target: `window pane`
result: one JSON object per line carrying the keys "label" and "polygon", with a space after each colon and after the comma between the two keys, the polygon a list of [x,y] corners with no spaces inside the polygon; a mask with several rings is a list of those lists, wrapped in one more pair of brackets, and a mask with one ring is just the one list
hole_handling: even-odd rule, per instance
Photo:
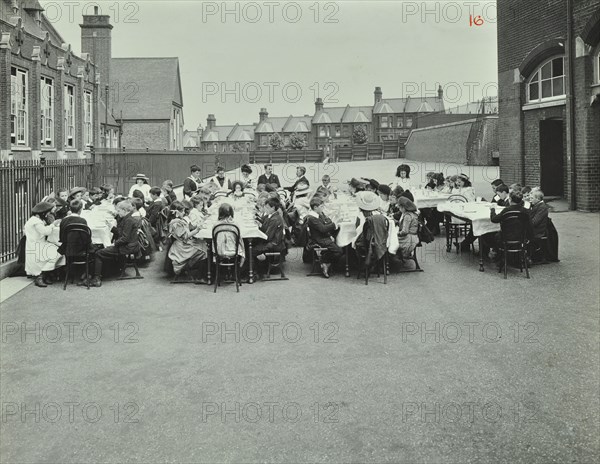
{"label": "window pane", "polygon": [[544,65],[541,70],[541,75],[542,79],[546,79],[551,77],[551,62],[549,62]]}
{"label": "window pane", "polygon": [[559,78],[555,78],[552,80],[553,84],[553,94],[554,96],[563,95],[564,93],[564,77],[557,77]]}
{"label": "window pane", "polygon": [[546,81],[542,81],[542,98],[547,98],[552,96],[552,87],[551,85],[552,81],[550,80],[544,80]]}
{"label": "window pane", "polygon": [[552,62],[552,72],[554,77],[561,76],[563,75],[563,57],[555,59]]}
{"label": "window pane", "polygon": [[536,80],[536,82],[532,82],[529,86],[529,92],[530,100],[535,100],[539,99],[539,86],[537,82]]}

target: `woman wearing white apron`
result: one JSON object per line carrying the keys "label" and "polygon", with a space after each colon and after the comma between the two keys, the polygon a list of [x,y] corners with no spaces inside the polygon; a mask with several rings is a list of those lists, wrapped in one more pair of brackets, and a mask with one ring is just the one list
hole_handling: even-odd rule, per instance
{"label": "woman wearing white apron", "polygon": [[32,209],[32,215],[26,223],[24,227],[24,233],[26,237],[26,247],[25,270],[28,275],[36,277],[35,285],[43,288],[52,283],[48,278],[48,272],[52,271],[64,264],[64,257],[59,254],[57,245],[47,241],[48,237],[53,231],[57,227],[56,222],[47,225],[45,221],[46,217],[54,206],[51,202],[41,202]]}

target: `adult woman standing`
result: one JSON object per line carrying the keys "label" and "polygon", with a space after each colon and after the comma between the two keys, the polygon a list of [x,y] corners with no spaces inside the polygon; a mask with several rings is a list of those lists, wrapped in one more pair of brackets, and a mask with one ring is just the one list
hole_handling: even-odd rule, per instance
{"label": "adult woman standing", "polygon": [[24,227],[24,233],[26,237],[26,247],[25,270],[28,275],[35,277],[35,285],[39,287],[43,288],[52,283],[48,277],[48,273],[64,264],[64,259],[58,252],[58,246],[52,243],[48,242],[48,237],[54,230],[60,222],[59,220],[46,224],[47,216],[54,206],[51,202],[41,202],[34,206],[32,210],[32,215],[26,223]]}
{"label": "adult woman standing", "polygon": [[139,173],[134,177],[136,183],[131,187],[128,196],[129,198],[133,198],[133,193],[136,189],[142,192],[144,196],[144,201],[150,201],[150,192],[151,186],[148,184],[149,178],[143,174]]}

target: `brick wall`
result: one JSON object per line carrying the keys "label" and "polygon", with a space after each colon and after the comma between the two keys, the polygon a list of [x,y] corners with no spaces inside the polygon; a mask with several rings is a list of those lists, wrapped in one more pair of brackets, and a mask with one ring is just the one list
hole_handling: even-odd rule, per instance
{"label": "brick wall", "polygon": [[144,149],[148,146],[154,150],[169,150],[170,132],[170,124],[168,120],[163,121],[123,121],[123,125],[122,146],[128,149]]}
{"label": "brick wall", "polygon": [[427,161],[456,163],[465,164],[467,160],[466,153],[466,146],[470,131],[473,124],[472,119],[471,122],[466,122],[426,128],[416,130],[412,132],[405,147],[406,158],[411,160],[424,162]]}
{"label": "brick wall", "polygon": [[[592,63],[590,54],[574,58],[574,124],[571,129],[568,98],[566,105],[536,110],[522,111],[521,107],[525,102],[525,82],[520,82],[519,69],[524,73],[523,78],[527,81],[533,68],[544,57],[544,42],[555,41],[554,50],[559,42],[566,44],[567,32],[567,2],[563,0],[541,0],[526,2],[518,0],[505,0],[497,4],[498,12],[499,128],[500,158],[500,175],[507,182],[524,182],[530,185],[540,185],[539,121],[548,118],[558,118],[563,120],[564,161],[563,180],[566,198],[572,199],[569,133],[573,134],[575,145],[574,153],[576,182],[575,195],[577,209],[598,210],[600,203],[600,129],[600,108],[598,104],[590,106],[592,74]],[[577,37],[590,27],[589,22],[600,21],[600,0],[578,0],[573,2],[573,22],[574,36]],[[565,50],[565,64],[567,64],[569,50]],[[524,64],[529,62],[528,73]],[[543,21],[539,21],[543,12]]]}

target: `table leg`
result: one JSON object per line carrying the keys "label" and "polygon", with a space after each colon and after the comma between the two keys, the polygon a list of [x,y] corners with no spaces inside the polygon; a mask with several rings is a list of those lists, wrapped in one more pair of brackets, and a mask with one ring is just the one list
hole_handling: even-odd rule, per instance
{"label": "table leg", "polygon": [[248,241],[249,266],[249,273],[248,284],[253,284],[254,282],[253,264],[252,245],[252,241],[251,237]]}
{"label": "table leg", "polygon": [[208,286],[212,284],[211,268],[212,260],[212,242],[211,240],[207,240],[207,257],[208,255],[207,264],[207,278]]}
{"label": "table leg", "polygon": [[345,248],[345,275],[346,277],[350,277],[349,260],[349,249],[350,245],[347,245]]}
{"label": "table leg", "polygon": [[482,236],[479,236],[478,238],[479,254],[479,266],[480,266],[479,270],[480,272],[484,272],[483,255],[482,240]]}

